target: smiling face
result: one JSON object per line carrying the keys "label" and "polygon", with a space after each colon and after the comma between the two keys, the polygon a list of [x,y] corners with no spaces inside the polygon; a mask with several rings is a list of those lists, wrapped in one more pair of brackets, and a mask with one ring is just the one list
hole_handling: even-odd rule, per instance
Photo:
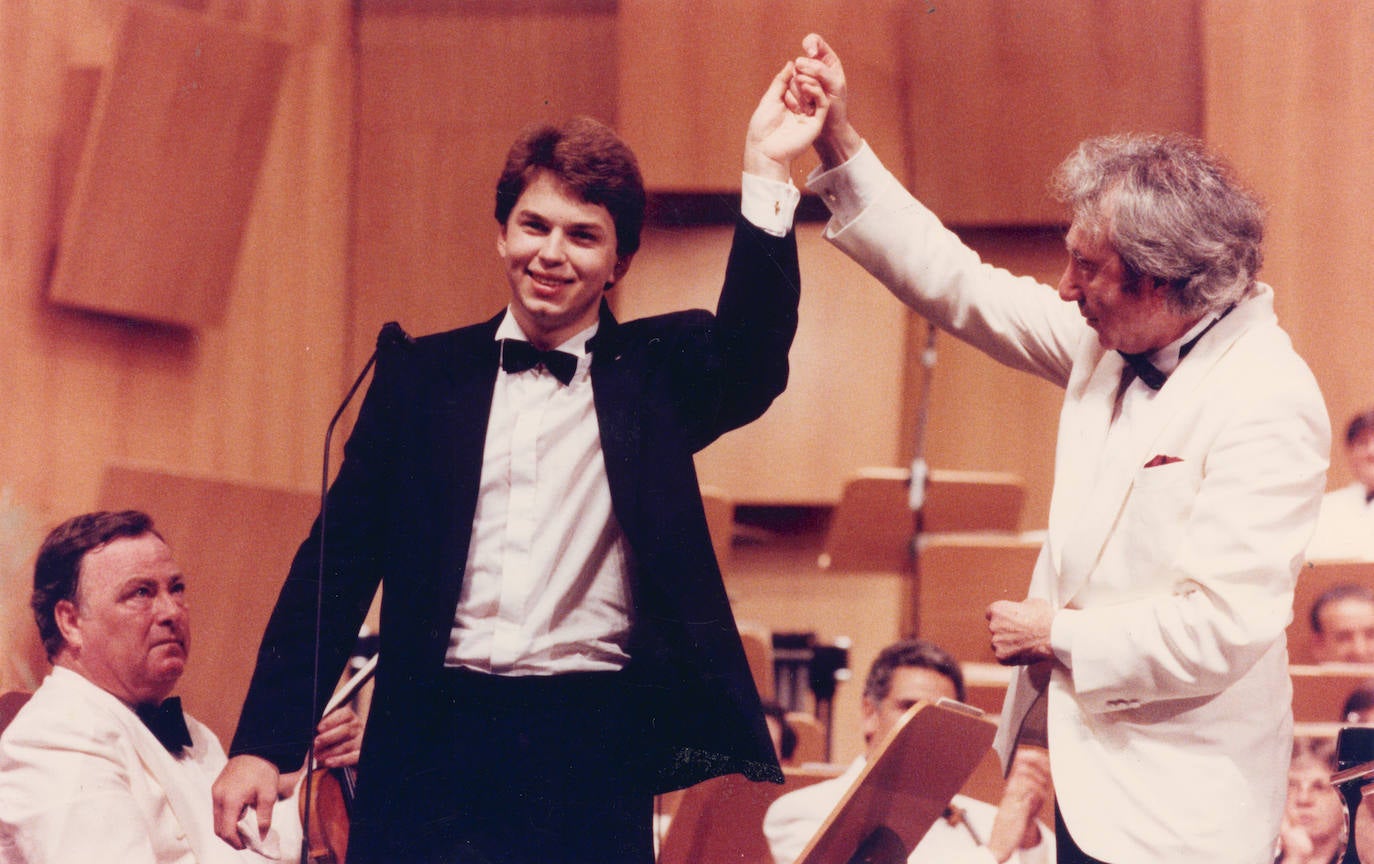
{"label": "smiling face", "polygon": [[618,255],[615,225],[606,206],[591,204],[572,193],[555,175],[542,171],[523,191],[505,224],[498,230],[497,249],[504,261],[512,293],[512,311],[525,333],[538,348],[553,348],[597,321],[601,295],[629,269],[630,257]]}
{"label": "smiling face", "polygon": [[172,559],[169,547],[152,533],[116,539],[87,553],[81,561],[76,599],[59,601],[53,611],[66,643],[54,661],[77,672],[128,704],[159,703],[171,692],[184,670],[191,639],[184,577]]}
{"label": "smiling face", "polygon": [[1067,234],[1066,243],[1070,261],[1058,285],[1059,296],[1066,301],[1077,303],[1088,325],[1095,330],[1104,348],[1131,353],[1147,353],[1170,343],[1183,334],[1196,319],[1178,314],[1166,302],[1168,287],[1151,279],[1129,275],[1119,255],[1105,238],[1105,232],[1089,232],[1076,221]]}

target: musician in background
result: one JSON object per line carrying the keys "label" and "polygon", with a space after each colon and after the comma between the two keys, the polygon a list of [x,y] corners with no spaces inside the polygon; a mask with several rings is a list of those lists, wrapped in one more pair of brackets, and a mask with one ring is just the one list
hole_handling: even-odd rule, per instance
{"label": "musician in background", "polygon": [[1346,458],[1356,478],[1352,483],[1326,493],[1323,497],[1316,530],[1307,552],[1308,560],[1357,560],[1374,561],[1374,408],[1353,416],[1348,425],[1344,439]]}
{"label": "musician in background", "polygon": [[798,742],[798,736],[787,717],[785,709],[776,700],[764,700],[762,706],[769,733],[781,765],[792,765]]}
{"label": "musician in background", "polygon": [[[254,848],[238,852],[214,835],[210,786],[226,760],[224,749],[208,727],[181,711],[179,699],[169,697],[185,670],[191,641],[187,580],[148,515],[135,511],[89,513],[69,519],[50,532],[37,553],[31,607],[53,669],[0,737],[0,862],[7,864],[165,864],[299,860],[301,831],[292,794],[298,774],[284,775],[277,790],[279,816],[267,838],[261,838],[250,815],[243,832]],[[351,709],[340,709],[321,722],[315,748],[321,764],[332,767],[356,763],[362,729]]]}
{"label": "musician in background", "polygon": [[[927,641],[915,639],[891,644],[881,651],[868,672],[862,699],[863,731],[868,753],[854,761],[842,775],[791,792],[775,800],[765,815],[763,829],[776,864],[793,864],[862,772],[867,762],[909,708],[919,702],[934,703],[943,698],[965,701],[963,677],[958,663],[948,652]],[[1044,752],[1028,748],[1021,752],[1008,778],[999,806],[955,795],[945,818],[936,821],[912,852],[907,864],[983,864],[996,861],[1018,864],[1052,864],[1054,857],[1054,833],[1036,819],[1050,797],[1047,757]]]}
{"label": "musician in background", "polygon": [[1362,583],[1341,583],[1325,590],[1313,602],[1309,616],[1311,631],[1311,649],[1313,657],[1318,663],[1374,663],[1374,589]]}
{"label": "musician in background", "polygon": [[1294,738],[1288,778],[1287,799],[1275,864],[1337,864],[1344,850],[1348,825],[1341,797],[1330,781],[1338,765],[1335,743],[1331,738],[1301,737]]}

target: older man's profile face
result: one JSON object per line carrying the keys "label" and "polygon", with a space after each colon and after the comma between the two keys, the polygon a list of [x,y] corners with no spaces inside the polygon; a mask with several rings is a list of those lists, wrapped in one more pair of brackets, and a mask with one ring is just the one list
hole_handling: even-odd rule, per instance
{"label": "older man's profile face", "polygon": [[117,539],[86,554],[81,562],[76,601],[60,601],[55,612],[66,643],[56,660],[129,704],[158,703],[170,693],[184,671],[190,645],[190,625],[187,610],[185,581],[166,544],[154,534]]}
{"label": "older man's profile face", "polygon": [[1064,301],[1076,303],[1087,324],[1096,331],[1103,348],[1132,353],[1147,353],[1164,346],[1182,334],[1188,323],[1167,305],[1167,288],[1146,279],[1134,279],[1127,272],[1119,255],[1101,232],[1089,232],[1076,221],[1065,238],[1069,261],[1058,285],[1058,294]]}

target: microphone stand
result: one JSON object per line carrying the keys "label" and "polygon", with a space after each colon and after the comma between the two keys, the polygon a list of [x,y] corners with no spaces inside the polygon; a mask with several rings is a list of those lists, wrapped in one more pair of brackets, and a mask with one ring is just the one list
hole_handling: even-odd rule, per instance
{"label": "microphone stand", "polygon": [[925,441],[934,369],[937,357],[935,345],[937,330],[934,324],[927,323],[927,336],[925,349],[921,352],[921,364],[923,368],[922,389],[918,407],[913,460],[911,464],[908,494],[908,505],[913,514],[913,535],[909,545],[909,552],[913,565],[916,559],[918,541],[923,528],[923,510],[929,471],[924,457]]}
{"label": "microphone stand", "polygon": [[319,704],[318,696],[323,593],[326,556],[327,499],[332,436],[341,417],[377,360],[384,347],[395,344],[413,345],[414,341],[395,320],[384,324],[380,331],[373,351],[329,422],[324,439],[321,481],[317,575],[312,666],[310,728],[305,763],[306,769],[302,807],[303,817],[300,861],[305,864],[309,861],[309,821],[314,782],[312,770],[315,762],[315,725]]}

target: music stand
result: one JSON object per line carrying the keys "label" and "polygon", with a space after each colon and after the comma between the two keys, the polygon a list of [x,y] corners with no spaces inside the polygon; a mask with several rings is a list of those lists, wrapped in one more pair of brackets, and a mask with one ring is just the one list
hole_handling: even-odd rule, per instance
{"label": "music stand", "polygon": [[1374,790],[1374,732],[1374,728],[1352,726],[1340,729],[1337,739],[1337,770],[1330,778],[1331,785],[1336,788],[1341,797],[1347,820],[1347,845],[1339,864],[1360,864],[1357,843],[1357,817],[1365,796]]}
{"label": "music stand", "polygon": [[902,864],[972,773],[992,742],[996,726],[979,709],[942,698],[937,704],[919,702],[903,716],[799,858],[798,864]]}

